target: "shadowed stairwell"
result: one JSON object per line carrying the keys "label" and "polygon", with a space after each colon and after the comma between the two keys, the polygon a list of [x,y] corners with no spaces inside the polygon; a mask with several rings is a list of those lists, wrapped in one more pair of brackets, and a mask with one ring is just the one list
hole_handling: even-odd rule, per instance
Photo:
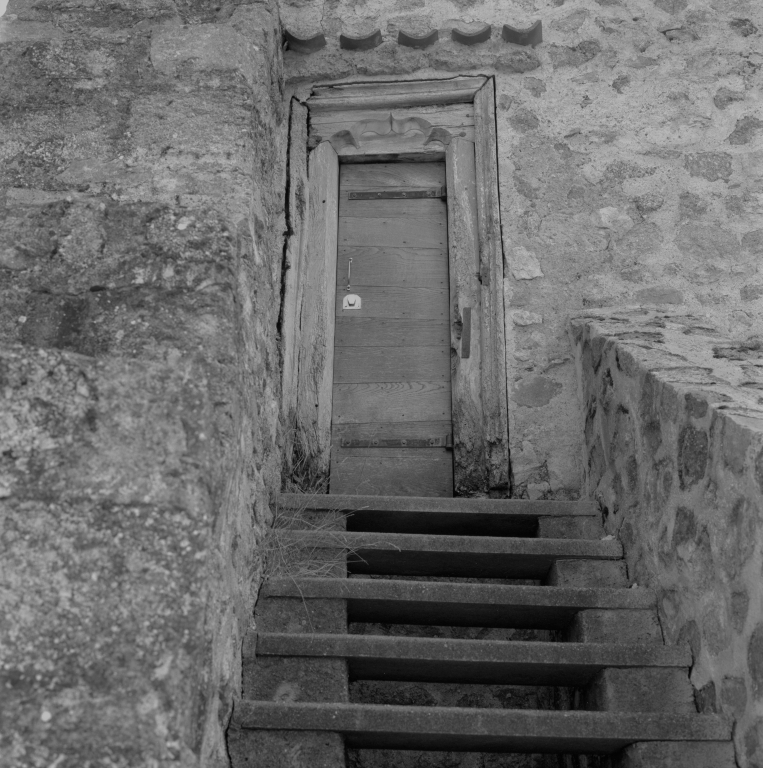
{"label": "shadowed stairwell", "polygon": [[589,502],[341,496],[280,495],[280,508],[300,510],[280,541],[323,565],[320,578],[301,568],[266,580],[256,610],[256,631],[247,638],[244,651],[244,698],[237,707],[228,740],[234,767],[309,768],[531,768],[606,766],[613,768],[734,768],[730,727],[720,716],[697,714],[688,674],[692,661],[688,647],[664,646],[652,591],[629,585],[620,542],[604,534],[596,507]]}

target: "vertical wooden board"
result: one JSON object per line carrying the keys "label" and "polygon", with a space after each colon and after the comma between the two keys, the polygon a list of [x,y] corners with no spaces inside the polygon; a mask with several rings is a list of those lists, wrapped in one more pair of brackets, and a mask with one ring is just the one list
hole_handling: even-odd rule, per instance
{"label": "vertical wooden board", "polygon": [[460,495],[486,494],[489,490],[488,466],[483,429],[481,352],[480,343],[481,288],[478,277],[479,267],[479,241],[477,226],[475,147],[471,142],[459,139],[452,142],[448,150],[447,163],[451,321],[452,375],[452,408],[454,447],[454,482],[456,493]]}
{"label": "vertical wooden board", "polygon": [[308,235],[303,253],[301,281],[303,288],[299,328],[298,387],[297,404],[298,423],[304,431],[305,450],[317,472],[328,472],[330,457],[331,418],[335,311],[339,166],[337,156],[330,144],[323,142],[309,156],[309,186],[306,230]]}
{"label": "vertical wooden board", "polygon": [[289,188],[288,211],[291,234],[287,240],[282,323],[282,411],[290,426],[294,420],[297,395],[297,381],[296,372],[299,348],[297,337],[298,318],[304,286],[299,280],[304,247],[308,189],[307,160],[307,108],[293,98],[291,104],[289,146]]}
{"label": "vertical wooden board", "polygon": [[333,457],[330,492],[337,494],[385,495],[449,497],[453,495],[453,481],[452,460],[450,452],[439,449],[417,451],[422,456],[390,457],[374,457],[374,449],[368,449],[367,456],[346,456],[339,452]]}
{"label": "vertical wooden board", "polygon": [[478,228],[480,244],[481,306],[482,390],[483,427],[489,467],[489,484],[491,492],[504,494],[509,492],[508,404],[503,293],[503,258],[501,237],[494,94],[494,85],[492,79],[475,95],[475,134]]}

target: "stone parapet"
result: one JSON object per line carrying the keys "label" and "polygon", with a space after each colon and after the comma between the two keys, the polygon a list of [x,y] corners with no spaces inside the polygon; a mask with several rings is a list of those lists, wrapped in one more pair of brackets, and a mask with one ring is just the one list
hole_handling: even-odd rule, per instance
{"label": "stone parapet", "polygon": [[694,658],[692,677],[698,709],[722,713],[734,719],[736,755],[740,766],[752,768],[763,763],[763,516],[763,343],[754,337],[740,344],[720,334],[705,320],[692,315],[632,309],[590,312],[572,319],[571,328],[584,421],[586,490],[600,505],[607,533],[619,535],[624,545],[631,582],[657,589],[663,634],[668,643],[689,642]]}
{"label": "stone parapet", "polygon": [[283,251],[285,166],[280,27],[276,9],[266,3],[175,0],[52,3],[12,0],[0,23],[0,345],[0,473],[0,502],[3,506],[0,648],[0,763],[11,768],[41,765],[227,766],[225,732],[234,701],[241,693],[241,642],[249,624],[260,575],[257,547],[271,518],[270,496],[280,485],[278,322]]}

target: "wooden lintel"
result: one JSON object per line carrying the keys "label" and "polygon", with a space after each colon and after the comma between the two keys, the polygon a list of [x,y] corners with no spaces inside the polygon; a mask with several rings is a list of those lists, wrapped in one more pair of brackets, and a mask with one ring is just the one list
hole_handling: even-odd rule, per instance
{"label": "wooden lintel", "polygon": [[364,83],[317,87],[307,103],[311,110],[317,112],[348,109],[381,109],[472,102],[476,94],[488,79],[484,77],[460,77],[444,80],[404,81],[392,84]]}

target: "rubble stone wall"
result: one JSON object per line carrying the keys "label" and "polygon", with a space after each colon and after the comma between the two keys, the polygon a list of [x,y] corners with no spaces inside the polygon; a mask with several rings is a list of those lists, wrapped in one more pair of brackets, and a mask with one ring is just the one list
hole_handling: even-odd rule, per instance
{"label": "rubble stone wall", "polygon": [[755,376],[763,366],[763,343],[734,343],[698,316],[642,311],[602,312],[576,317],[571,324],[584,415],[586,490],[602,507],[606,531],[622,538],[631,582],[657,589],[662,629],[667,643],[689,643],[695,658],[691,674],[699,710],[726,713],[735,723],[734,736],[739,765],[743,768],[763,766],[763,422],[763,391]]}
{"label": "rubble stone wall", "polygon": [[276,10],[263,3],[192,0],[117,0],[113,2],[12,0],[0,24],[0,501],[0,749],[2,766],[227,766],[224,733],[234,700],[241,692],[240,652],[259,578],[257,543],[270,518],[270,499],[279,485],[278,407],[280,375],[277,335],[284,231],[285,147],[280,29]]}
{"label": "rubble stone wall", "polygon": [[[382,0],[281,0],[283,26],[303,39],[322,31],[328,44],[315,54],[284,53],[286,78],[301,99],[315,82],[486,74],[495,76],[501,206],[505,261],[510,431],[515,496],[571,498],[579,494],[581,471],[574,370],[566,329],[569,315],[584,308],[625,305],[676,307],[706,315],[726,333],[740,339],[763,331],[763,279],[759,271],[763,246],[763,105],[761,101],[763,5],[757,0],[423,0],[393,3]],[[541,19],[544,42],[534,48],[505,43],[500,36],[504,23],[522,29]],[[365,35],[379,28],[384,42],[372,50],[340,50],[339,34]],[[452,28],[475,32],[485,23],[493,25],[490,41],[466,46],[451,39]],[[440,40],[422,51],[399,44],[398,33],[422,34],[437,29]]]}

